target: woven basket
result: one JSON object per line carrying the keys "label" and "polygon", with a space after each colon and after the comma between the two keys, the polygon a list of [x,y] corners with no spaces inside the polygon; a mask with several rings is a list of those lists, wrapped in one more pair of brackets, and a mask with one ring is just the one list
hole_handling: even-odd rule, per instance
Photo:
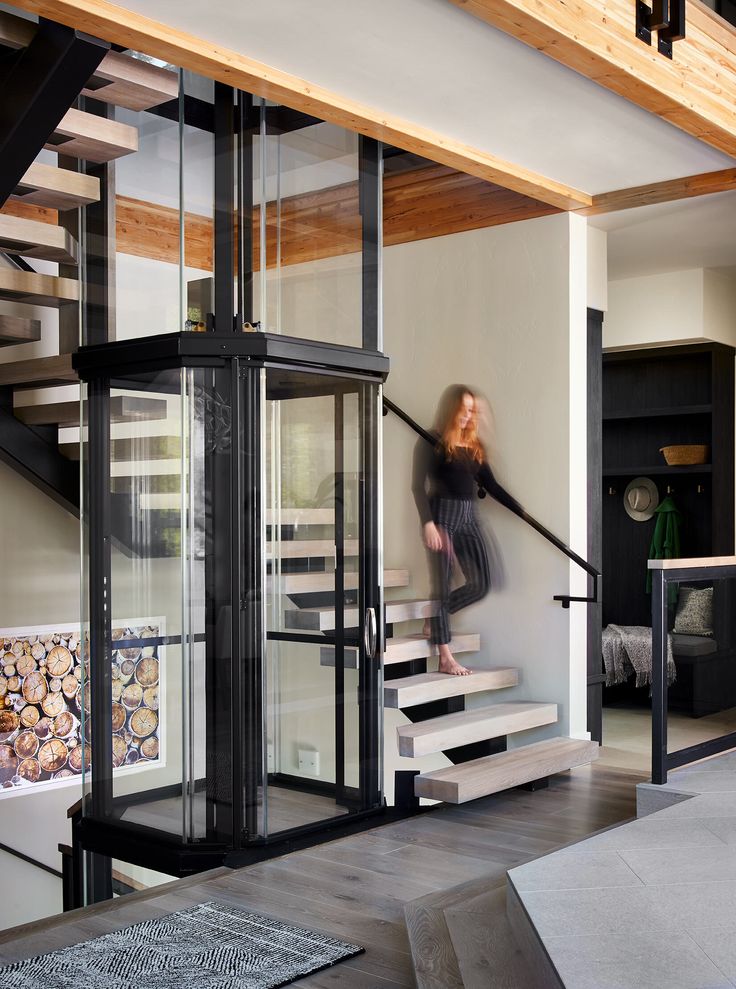
{"label": "woven basket", "polygon": [[708,462],[709,448],[707,445],[670,445],[660,449],[664,456],[665,461],[667,465],[693,465],[704,464]]}

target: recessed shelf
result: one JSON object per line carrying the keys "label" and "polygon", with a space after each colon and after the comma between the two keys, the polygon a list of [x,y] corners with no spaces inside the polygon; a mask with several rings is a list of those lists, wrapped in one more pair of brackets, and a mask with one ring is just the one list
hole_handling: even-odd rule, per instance
{"label": "recessed shelf", "polygon": [[603,414],[603,421],[664,417],[686,415],[708,414],[712,412],[712,404],[701,404],[695,405],[633,410],[621,410]]}
{"label": "recessed shelf", "polygon": [[686,465],[675,466],[674,465],[659,464],[655,466],[621,467],[608,467],[603,469],[603,477],[646,476],[656,474],[685,474],[712,473],[712,464]]}

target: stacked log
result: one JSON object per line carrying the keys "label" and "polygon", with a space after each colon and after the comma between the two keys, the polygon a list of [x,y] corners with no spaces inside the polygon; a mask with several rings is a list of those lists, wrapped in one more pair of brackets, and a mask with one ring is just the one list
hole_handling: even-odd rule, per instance
{"label": "stacked log", "polygon": [[[91,700],[88,656],[82,669],[84,644],[79,633],[66,631],[0,638],[0,785],[4,788],[73,777],[90,769]],[[113,629],[112,674],[112,755],[115,768],[155,761],[159,758],[159,661],[156,648],[140,641],[158,637],[158,628],[122,628]],[[127,643],[122,649],[115,649],[116,642]]]}

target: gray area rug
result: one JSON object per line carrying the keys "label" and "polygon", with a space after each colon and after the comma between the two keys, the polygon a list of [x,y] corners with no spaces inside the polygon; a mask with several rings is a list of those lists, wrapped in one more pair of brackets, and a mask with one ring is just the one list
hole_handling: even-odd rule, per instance
{"label": "gray area rug", "polygon": [[270,918],[216,902],[211,901],[140,923],[91,940],[0,968],[0,986],[4,989],[152,989],[273,989],[362,952],[363,948]]}

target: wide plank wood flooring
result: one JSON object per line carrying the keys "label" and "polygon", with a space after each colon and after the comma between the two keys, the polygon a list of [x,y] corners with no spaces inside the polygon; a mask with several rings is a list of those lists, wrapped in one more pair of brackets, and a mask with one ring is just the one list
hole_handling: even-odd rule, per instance
{"label": "wide plank wood flooring", "polygon": [[126,896],[104,904],[26,925],[0,934],[0,964],[79,942],[211,898],[325,932],[365,946],[365,954],[293,983],[311,989],[343,986],[352,989],[384,989],[415,986],[404,916],[404,904],[471,880],[492,885],[503,879],[506,869],[635,816],[635,786],[644,776],[592,764],[555,777],[546,791],[513,790],[458,807],[440,806],[415,817],[238,870],[221,869]]}

